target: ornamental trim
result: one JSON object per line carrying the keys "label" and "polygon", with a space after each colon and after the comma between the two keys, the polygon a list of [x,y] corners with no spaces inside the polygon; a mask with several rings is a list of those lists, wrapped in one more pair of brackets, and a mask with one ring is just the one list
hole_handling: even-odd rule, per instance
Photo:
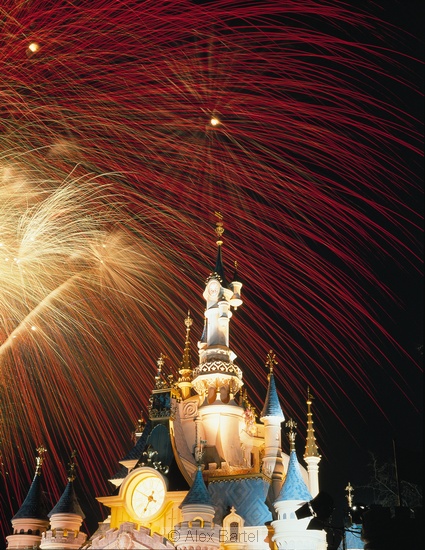
{"label": "ornamental trim", "polygon": [[243,376],[241,369],[234,364],[222,361],[212,361],[199,365],[194,371],[194,378],[201,375],[214,373],[229,374],[237,377],[241,380]]}

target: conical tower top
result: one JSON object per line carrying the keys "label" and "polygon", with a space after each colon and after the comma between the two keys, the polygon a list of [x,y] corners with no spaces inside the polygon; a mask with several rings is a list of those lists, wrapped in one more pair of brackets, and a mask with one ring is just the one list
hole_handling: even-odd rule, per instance
{"label": "conical tower top", "polygon": [[42,520],[47,519],[47,510],[45,506],[45,502],[43,496],[41,484],[42,464],[44,459],[43,455],[47,452],[45,446],[41,446],[36,449],[38,454],[36,458],[36,465],[35,474],[29,490],[18,512],[13,517],[11,521],[25,519],[38,519]]}
{"label": "conical tower top", "polygon": [[271,350],[267,353],[266,366],[268,369],[268,381],[269,379],[267,393],[260,419],[267,418],[277,418],[281,423],[284,419],[284,415],[282,411],[277,392],[276,385],[273,373],[274,367],[278,364],[275,353]]}
{"label": "conical tower top", "polygon": [[218,277],[222,286],[225,287],[227,286],[222,258],[222,245],[223,243],[222,236],[224,232],[223,215],[219,212],[215,212],[215,214],[218,219],[215,230],[217,237],[218,238],[216,242],[217,246],[217,251],[216,262],[214,271],[209,277]]}
{"label": "conical tower top", "polygon": [[315,437],[313,423],[311,407],[313,398],[312,394],[310,393],[310,389],[308,386],[307,391],[307,430],[306,445],[305,449],[304,458],[313,457],[320,457]]}

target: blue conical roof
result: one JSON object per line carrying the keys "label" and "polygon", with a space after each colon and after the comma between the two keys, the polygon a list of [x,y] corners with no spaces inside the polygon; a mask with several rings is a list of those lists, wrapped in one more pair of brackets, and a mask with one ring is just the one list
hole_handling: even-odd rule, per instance
{"label": "blue conical roof", "polygon": [[36,473],[26,497],[17,513],[13,516],[12,520],[17,519],[34,519],[47,520],[47,510],[45,506],[41,485],[41,474]]}
{"label": "blue conical roof", "polygon": [[308,501],[312,500],[312,496],[309,491],[303,479],[295,450],[290,451],[290,458],[286,477],[276,502],[293,500],[298,501]]}
{"label": "blue conical roof", "polygon": [[48,515],[49,519],[54,514],[64,513],[73,514],[79,515],[84,520],[85,516],[81,508],[76,495],[75,492],[74,486],[72,481],[69,481],[62,495],[59,500],[55,506]]}
{"label": "blue conical roof", "polygon": [[273,417],[280,418],[283,422],[284,418],[284,415],[281,408],[277,392],[276,387],[274,376],[271,372],[269,376],[269,381],[267,393],[263,409],[260,418],[269,417]]}
{"label": "blue conical roof", "polygon": [[206,505],[213,506],[212,500],[204,482],[201,469],[198,468],[192,485],[189,491],[179,507],[181,508],[187,505]]}

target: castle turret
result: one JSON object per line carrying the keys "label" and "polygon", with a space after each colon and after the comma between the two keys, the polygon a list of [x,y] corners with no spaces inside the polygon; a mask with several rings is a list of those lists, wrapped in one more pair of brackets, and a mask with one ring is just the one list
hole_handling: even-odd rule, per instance
{"label": "castle turret", "polygon": [[288,436],[290,444],[290,456],[287,473],[281,490],[274,504],[274,506],[278,519],[272,522],[272,526],[274,530],[273,540],[279,548],[285,549],[290,547],[298,549],[321,550],[326,550],[327,546],[326,537],[326,532],[323,530],[309,530],[309,525],[312,517],[305,517],[298,519],[296,513],[302,505],[311,501],[312,497],[302,476],[299,463],[297,458],[295,445],[296,431],[296,424],[291,418],[285,425],[288,429]]}
{"label": "castle turret", "polygon": [[321,459],[316,442],[314,431],[312,413],[311,407],[313,398],[308,387],[307,392],[307,431],[306,444],[304,456],[304,459],[307,465],[307,469],[309,476],[309,490],[314,498],[319,493],[319,463]]}
{"label": "castle turret", "polygon": [[38,548],[42,537],[42,533],[48,528],[49,522],[47,515],[47,511],[43,496],[41,483],[42,477],[42,471],[43,455],[47,450],[42,446],[37,449],[38,455],[36,459],[36,468],[33,480],[27,495],[18,511],[11,519],[13,534],[6,537],[7,545],[7,550],[14,550],[26,548]]}
{"label": "castle turret", "polygon": [[281,408],[277,392],[273,371],[274,367],[277,363],[274,352],[270,350],[267,356],[266,365],[269,369],[268,380],[268,389],[263,409],[260,416],[260,420],[264,425],[264,455],[262,465],[262,470],[264,474],[271,478],[272,482],[271,486],[272,492],[270,496],[272,501],[277,497],[282,485],[284,468],[283,466],[281,440],[281,424],[284,420],[284,415]]}
{"label": "castle turret", "polygon": [[40,547],[43,550],[62,550],[69,549],[76,550],[82,547],[87,538],[86,534],[80,531],[81,526],[85,516],[81,508],[76,495],[74,485],[76,464],[74,460],[76,453],[75,450],[71,456],[71,460],[69,464],[68,478],[68,482],[62,495],[57,503],[48,515],[50,519],[50,528],[43,535]]}
{"label": "castle turret", "polygon": [[217,550],[220,546],[220,526],[214,524],[215,509],[210,495],[208,491],[203,478],[201,461],[202,455],[202,448],[199,448],[197,454],[197,468],[191,488],[179,506],[182,513],[182,521],[174,527],[176,535],[175,546],[177,550],[181,550],[193,547],[199,548],[201,550]]}
{"label": "castle turret", "polygon": [[240,443],[239,435],[244,424],[243,409],[233,398],[243,385],[242,372],[235,363],[236,356],[229,346],[229,328],[232,315],[232,303],[239,306],[243,303],[240,297],[241,282],[233,281],[231,289],[227,284],[222,259],[222,237],[224,230],[220,215],[216,224],[217,244],[217,256],[214,270],[207,279],[203,296],[206,301],[204,334],[198,343],[199,355],[199,365],[193,372],[192,386],[200,397],[201,406],[198,411],[199,420],[203,427],[202,439],[206,440],[207,456],[213,457],[218,466],[242,466],[244,462],[243,452]]}

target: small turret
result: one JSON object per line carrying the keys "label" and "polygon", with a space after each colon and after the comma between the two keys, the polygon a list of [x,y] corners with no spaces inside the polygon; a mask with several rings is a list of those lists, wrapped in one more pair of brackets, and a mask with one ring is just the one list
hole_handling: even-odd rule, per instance
{"label": "small turret", "polygon": [[36,468],[33,480],[27,495],[18,511],[11,519],[13,534],[6,537],[8,550],[12,550],[26,548],[37,548],[41,540],[42,534],[48,527],[49,523],[47,515],[47,511],[43,496],[41,483],[42,477],[42,464],[46,450],[42,445],[37,449],[38,455],[36,458]]}
{"label": "small turret", "polygon": [[174,529],[178,536],[175,544],[176,550],[185,549],[194,541],[209,542],[205,545],[200,546],[209,550],[219,549],[220,545],[220,526],[214,524],[213,520],[215,513],[213,502],[204,481],[202,473],[202,446],[197,446],[198,451],[196,454],[197,468],[191,488],[181,503],[179,507],[182,513],[182,522],[174,526]]}
{"label": "small turret", "polygon": [[238,265],[235,260],[235,267],[233,276],[232,281],[229,286],[233,293],[233,294],[230,300],[230,305],[236,310],[240,306],[241,306],[243,302],[241,298],[241,293],[242,283],[238,279],[237,269]]}
{"label": "small turret", "polygon": [[277,497],[282,485],[284,468],[283,466],[281,442],[281,424],[284,420],[284,415],[282,411],[278,396],[273,372],[274,366],[278,364],[274,353],[271,349],[267,355],[266,366],[269,370],[268,377],[268,389],[263,409],[260,416],[260,420],[264,425],[264,454],[262,466],[262,472],[272,479],[272,492],[270,496],[272,501]]}
{"label": "small turret", "polygon": [[291,540],[292,548],[308,548],[311,550],[326,550],[327,546],[326,537],[326,532],[323,530],[309,530],[310,517],[297,518],[296,513],[299,508],[307,502],[311,501],[312,497],[302,476],[300,466],[297,458],[295,445],[296,431],[297,424],[290,418],[285,425],[288,430],[288,437],[290,445],[290,455],[287,473],[286,477],[279,495],[274,504],[278,519],[272,522],[274,533],[272,539],[277,545],[277,547],[284,547],[285,541]]}
{"label": "small turret", "polygon": [[77,550],[84,544],[87,538],[86,534],[80,531],[81,526],[85,516],[81,508],[76,495],[74,485],[74,481],[76,477],[76,465],[75,458],[77,453],[73,450],[68,468],[68,482],[62,495],[57,503],[48,515],[50,519],[50,529],[43,535],[40,547],[41,550],[55,550],[59,549],[63,550],[68,549]]}

